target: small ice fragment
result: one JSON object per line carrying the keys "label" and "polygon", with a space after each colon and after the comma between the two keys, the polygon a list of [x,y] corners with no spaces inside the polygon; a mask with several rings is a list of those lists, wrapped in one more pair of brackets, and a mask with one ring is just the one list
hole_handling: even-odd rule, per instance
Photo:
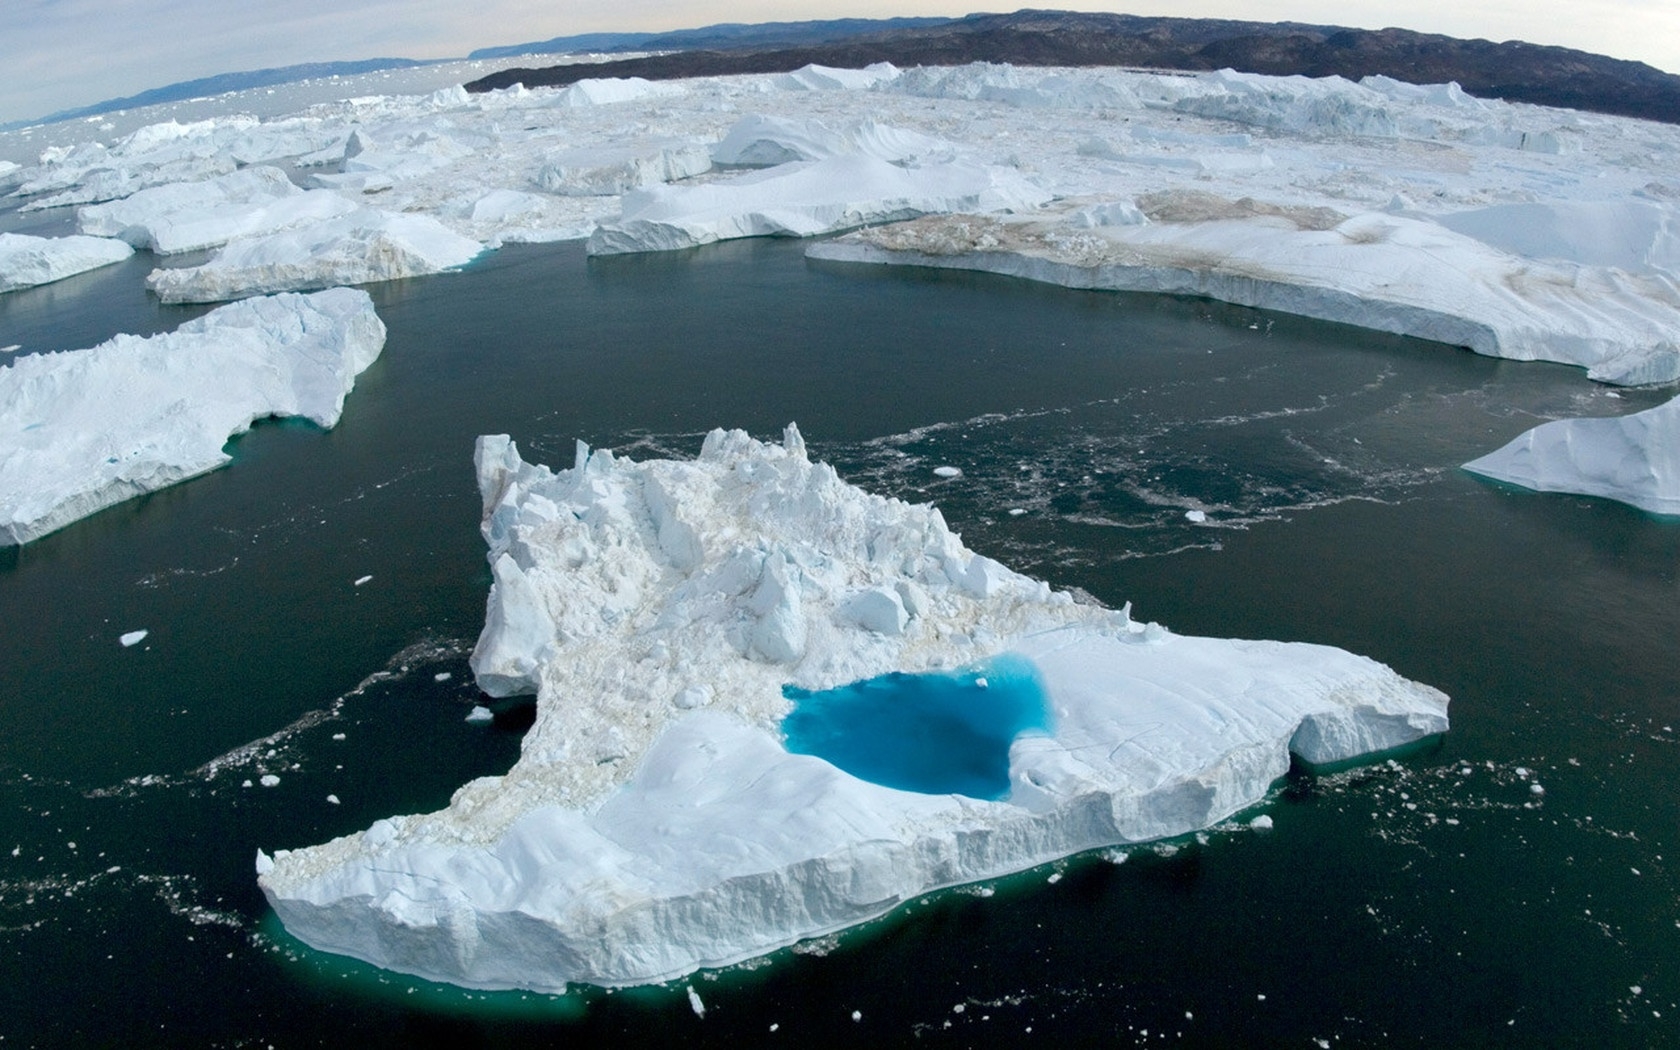
{"label": "small ice fragment", "polygon": [[1267,997],[1264,993],[1257,993],[1257,1001],[1265,1001]]}
{"label": "small ice fragment", "polygon": [[687,997],[691,1008],[697,1017],[703,1018],[705,1014],[705,1007],[698,993],[694,990],[691,985],[686,988]]}
{"label": "small ice fragment", "polygon": [[140,629],[122,634],[119,639],[122,646],[127,647],[131,647],[148,637],[149,631],[145,629]]}
{"label": "small ice fragment", "polygon": [[854,1010],[851,1015],[852,1020],[855,1022],[861,1021],[862,1015],[860,1010]]}
{"label": "small ice fragment", "polygon": [[71,850],[76,850],[77,846],[76,842],[72,841],[67,841],[67,847]]}
{"label": "small ice fragment", "polygon": [[353,586],[360,587],[373,579],[372,575],[365,575],[358,578],[353,582]]}
{"label": "small ice fragment", "polygon": [[334,794],[330,794],[326,796],[326,800],[331,804],[337,805],[341,804],[339,798]]}
{"label": "small ice fragment", "polygon": [[1530,785],[1530,792],[1535,795],[1543,795],[1545,791],[1544,787],[1539,783],[1534,783]]}
{"label": "small ice fragment", "polygon": [[1204,511],[1192,509],[1185,512],[1185,518],[1192,523],[1202,523],[1207,520],[1207,516]]}
{"label": "small ice fragment", "polygon": [[342,741],[346,739],[346,734],[340,732],[332,735],[331,739],[335,741]]}
{"label": "small ice fragment", "polygon": [[1008,512],[1009,516],[1020,516],[1025,514],[1027,511],[1023,508],[1010,508]]}
{"label": "small ice fragment", "polygon": [[272,787],[276,786],[280,783],[280,779],[277,775],[271,774],[265,774],[260,779],[260,784],[265,787]]}
{"label": "small ice fragment", "polygon": [[1638,985],[1631,985],[1628,990],[1635,996],[1638,996],[1642,994],[1642,987]]}
{"label": "small ice fragment", "polygon": [[987,678],[983,676],[977,676],[974,683],[976,687],[983,690],[989,688],[989,683]]}
{"label": "small ice fragment", "polygon": [[21,344],[12,344],[4,347],[0,347],[0,353],[12,353],[21,349]]}
{"label": "small ice fragment", "polygon": [[773,1023],[769,1025],[769,1031],[772,1033],[779,1031],[779,1023]]}
{"label": "small ice fragment", "polygon": [[481,705],[475,705],[468,714],[464,720],[470,723],[479,724],[493,721],[494,716],[492,711],[488,708]]}
{"label": "small ice fragment", "polygon": [[960,1014],[965,1011],[965,1004],[959,1003],[953,1006],[953,1013]]}
{"label": "small ice fragment", "polygon": [[249,788],[253,786],[253,782],[249,779],[245,779],[241,784],[242,788]]}
{"label": "small ice fragment", "polygon": [[255,867],[257,875],[263,875],[271,871],[274,865],[273,859],[267,854],[259,848],[257,852],[255,863]]}
{"label": "small ice fragment", "polygon": [[439,682],[444,682],[449,680],[453,677],[451,672],[441,672],[434,675],[434,681]]}
{"label": "small ice fragment", "polygon": [[1249,822],[1249,827],[1255,830],[1262,831],[1271,830],[1274,825],[1273,819],[1268,814],[1260,814],[1253,818]]}
{"label": "small ice fragment", "polygon": [[1053,873],[1047,877],[1047,882],[1052,885],[1058,883],[1063,878],[1060,872],[1056,873]]}
{"label": "small ice fragment", "polygon": [[945,465],[937,467],[932,472],[937,476],[944,478],[953,478],[960,477],[963,473],[961,468]]}

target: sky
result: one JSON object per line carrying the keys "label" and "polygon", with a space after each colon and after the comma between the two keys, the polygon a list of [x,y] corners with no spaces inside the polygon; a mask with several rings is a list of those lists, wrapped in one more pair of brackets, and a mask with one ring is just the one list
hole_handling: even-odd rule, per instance
{"label": "sky", "polygon": [[[308,62],[384,57],[421,58],[461,57],[473,49],[596,31],[663,31],[723,22],[792,21],[835,17],[958,16],[976,11],[971,0],[613,0],[214,0],[0,0],[0,123],[26,119],[203,76]],[[1136,1],[1025,0],[979,10],[1010,11],[1020,6],[1160,15],[1295,21],[1372,28],[1392,26],[1458,36],[1557,44],[1640,61],[1680,74],[1680,0],[1141,0]]]}

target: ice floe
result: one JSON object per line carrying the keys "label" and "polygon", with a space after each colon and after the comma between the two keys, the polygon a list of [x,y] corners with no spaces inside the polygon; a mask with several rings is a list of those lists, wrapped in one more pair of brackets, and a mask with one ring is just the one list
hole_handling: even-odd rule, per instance
{"label": "ice floe", "polygon": [[52,238],[0,232],[0,293],[48,283],[124,260],[133,254],[133,247],[119,239],[77,235]]}
{"label": "ice floe", "polygon": [[122,334],[94,348],[21,357],[0,368],[0,542],[20,545],[110,505],[208,471],[230,461],[223,448],[229,438],[268,416],[300,416],[328,428],[337,422],[355,377],[379,356],[386,332],[365,292],[335,289],[306,296],[293,294],[244,301],[219,308],[168,333],[143,338]]}
{"label": "ice floe", "polygon": [[[476,459],[494,582],[473,669],[490,694],[537,691],[538,714],[512,770],[465,785],[441,813],[387,819],[325,845],[258,856],[259,883],[289,930],[310,944],[404,971],[475,987],[560,990],[569,982],[617,985],[672,979],[701,967],[724,965],[869,919],[927,891],[1024,869],[1080,850],[1170,836],[1205,827],[1258,802],[1296,754],[1312,762],[1337,762],[1445,730],[1447,698],[1368,659],[1323,646],[1188,638],[1057,592],[964,547],[934,509],[867,494],[808,458],[796,428],[777,446],[721,430],[708,434],[697,461],[630,462],[581,445],[568,471],[525,463],[507,437],[480,438]],[[821,690],[893,672],[937,672],[989,697],[1008,691],[1007,675],[1039,683],[1049,729],[1007,738],[1002,798],[890,788],[783,745],[788,689]]]}
{"label": "ice floe", "polygon": [[1654,513],[1680,516],[1680,397],[1651,409],[1621,417],[1556,420],[1533,428],[1500,449],[1464,465],[1466,469],[1484,476],[1541,491],[1586,494],[1614,499]]}
{"label": "ice floe", "polygon": [[86,206],[78,212],[78,226],[83,234],[119,237],[136,246],[164,255],[217,247],[239,237],[252,237],[335,218],[354,210],[355,204],[341,195],[325,190],[306,191],[296,186],[277,168],[256,166],[198,183],[175,183],[143,190],[116,202]]}

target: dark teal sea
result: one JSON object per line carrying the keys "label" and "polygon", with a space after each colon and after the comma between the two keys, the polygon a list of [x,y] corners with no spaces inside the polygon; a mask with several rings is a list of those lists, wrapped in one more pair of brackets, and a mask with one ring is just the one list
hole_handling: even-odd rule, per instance
{"label": "dark teal sea", "polygon": [[[504,247],[464,273],[371,287],[391,337],[333,430],[271,422],[230,443],[231,467],[112,509],[0,558],[0,1046],[782,1045],[1071,1046],[1680,1046],[1680,524],[1601,500],[1504,489],[1457,469],[1545,417],[1628,413],[1673,397],[1674,389],[1609,392],[1571,368],[1495,361],[1450,348],[1199,301],[1064,291],[994,277],[807,263],[801,243],[758,240],[657,257],[586,260],[580,244]],[[873,491],[936,504],[972,548],[1185,633],[1319,641],[1367,654],[1452,695],[1452,732],[1395,760],[1337,772],[1294,770],[1270,799],[1271,831],[1235,826],[1123,854],[1094,855],[912,903],[881,922],[759,963],[658,988],[549,997],[443,988],[304,950],[276,927],[253,880],[255,850],[310,845],[395,813],[437,809],[463,781],[510,765],[531,709],[504,703],[491,727],[462,720],[479,697],[466,664],[489,589],[470,457],[477,434],[512,433],[527,459],[569,465],[575,437],[634,456],[693,455],[714,425],[772,437],[791,419],[844,477]],[[0,343],[33,352],[88,346],[114,333],[166,330],[201,311],[157,306],[139,285],[151,258],[0,298]]]}

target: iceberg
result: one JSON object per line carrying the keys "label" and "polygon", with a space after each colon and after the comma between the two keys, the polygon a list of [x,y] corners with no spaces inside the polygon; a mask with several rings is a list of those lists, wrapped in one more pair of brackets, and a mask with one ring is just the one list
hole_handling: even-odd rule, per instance
{"label": "iceberg", "polygon": [[217,247],[235,238],[257,236],[296,226],[315,223],[343,215],[356,207],[349,199],[327,190],[304,191],[291,183],[279,168],[256,166],[206,181],[168,184],[143,190],[121,200],[84,207],[78,211],[78,227],[83,234],[120,237],[136,247],[166,255]]}
{"label": "iceberg", "polygon": [[1659,406],[1622,417],[1555,420],[1529,430],[1500,449],[1464,465],[1467,470],[1483,476],[1540,491],[1574,493],[1614,499],[1656,514],[1680,515],[1680,397]]}
{"label": "iceberg", "polygon": [[701,186],[657,186],[624,194],[621,217],[599,225],[588,242],[588,253],[598,255],[680,249],[727,239],[754,236],[812,236],[875,222],[899,220],[936,212],[1025,210],[1041,206],[1052,196],[1013,170],[953,159],[916,168],[901,167],[874,156],[852,153],[810,162],[787,163]]}
{"label": "iceberg", "polygon": [[197,267],[153,270],[146,284],[164,302],[214,302],[282,291],[299,291],[390,280],[441,272],[470,262],[484,250],[482,244],[453,232],[429,216],[390,213],[378,209],[361,208],[322,223],[261,237],[236,240],[224,246],[211,260]]}
{"label": "iceberg", "polygon": [[120,501],[208,472],[230,461],[222,446],[261,417],[298,415],[326,428],[336,424],[355,378],[379,356],[386,332],[365,292],[337,288],[307,296],[293,294],[243,301],[219,308],[168,333],[144,338],[122,334],[94,348],[21,357],[0,368],[0,542],[18,546]]}
{"label": "iceberg", "polygon": [[[471,987],[560,991],[573,982],[612,986],[661,981],[736,962],[865,921],[938,888],[1001,876],[1087,849],[1190,833],[1260,803],[1295,754],[1312,763],[1342,762],[1446,730],[1447,697],[1366,658],[1315,644],[1187,638],[1058,591],[967,549],[934,508],[865,493],[809,457],[796,426],[776,445],[723,429],[707,434],[697,460],[631,462],[580,443],[570,470],[525,463],[507,436],[480,437],[475,456],[493,584],[472,665],[480,687],[494,696],[536,691],[537,717],[510,772],[465,784],[440,813],[379,819],[366,830],[313,847],[257,854],[258,883],[288,930],[308,944],[397,970]],[[999,783],[975,792],[941,782],[913,790],[848,770],[784,721],[820,690],[889,691],[908,678],[943,698],[924,732],[894,735],[965,765],[967,747],[985,748]],[[853,735],[894,731],[853,717]],[[943,735],[953,719],[974,731]]]}
{"label": "iceberg", "polygon": [[711,159],[722,165],[765,167],[798,161],[820,160],[851,153],[860,153],[903,166],[924,159],[952,159],[956,147],[950,142],[923,134],[867,121],[837,131],[818,121],[798,121],[755,113],[743,118],[711,150]]}
{"label": "iceberg", "polygon": [[547,192],[565,196],[617,195],[641,187],[693,177],[711,170],[712,157],[704,145],[676,140],[654,140],[559,151],[548,158],[534,180],[537,187]]}
{"label": "iceberg", "polygon": [[124,260],[133,254],[134,248],[122,240],[78,235],[51,238],[0,232],[0,292],[12,291],[48,283]]}
{"label": "iceberg", "polygon": [[1631,385],[1680,379],[1680,296],[1667,274],[1520,256],[1436,222],[1384,212],[1344,213],[1332,208],[1229,198],[1198,190],[1174,190],[1140,196],[1134,204],[1147,223],[1131,217],[1129,202],[1066,200],[1057,211],[1019,217],[942,215],[858,231],[808,248],[807,256],[825,260],[981,270],[1071,287],[1193,295],[1462,346],[1489,356],[1584,366],[1594,380]]}

